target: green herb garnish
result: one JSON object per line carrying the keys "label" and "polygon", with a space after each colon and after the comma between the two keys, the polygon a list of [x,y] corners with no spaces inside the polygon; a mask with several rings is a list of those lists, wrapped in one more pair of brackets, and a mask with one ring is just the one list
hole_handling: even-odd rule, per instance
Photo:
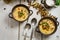
{"label": "green herb garnish", "polygon": [[18,11],[18,17],[22,17],[24,15],[23,12]]}
{"label": "green herb garnish", "polygon": [[47,26],[49,26],[47,22],[43,22],[42,25]]}
{"label": "green herb garnish", "polygon": [[46,22],[42,22],[42,24],[41,24],[43,29],[49,30],[49,24]]}
{"label": "green herb garnish", "polygon": [[60,0],[56,0],[56,4],[57,6],[60,5]]}

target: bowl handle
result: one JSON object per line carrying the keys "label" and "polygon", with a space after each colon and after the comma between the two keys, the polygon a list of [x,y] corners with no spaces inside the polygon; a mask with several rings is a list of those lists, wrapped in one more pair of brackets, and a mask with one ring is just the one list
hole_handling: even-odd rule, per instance
{"label": "bowl handle", "polygon": [[29,16],[30,16],[34,13],[33,12],[31,9],[30,12]]}
{"label": "bowl handle", "polygon": [[35,30],[35,31],[39,33],[41,32],[39,30],[37,26]]}
{"label": "bowl handle", "polygon": [[[32,12],[34,11],[30,10],[29,17],[34,13]],[[28,17],[27,21],[28,23],[28,19],[29,19]]]}
{"label": "bowl handle", "polygon": [[12,12],[11,14],[10,12],[8,16],[11,18],[14,18],[12,16]]}
{"label": "bowl handle", "polygon": [[59,22],[57,20],[57,26],[59,26]]}

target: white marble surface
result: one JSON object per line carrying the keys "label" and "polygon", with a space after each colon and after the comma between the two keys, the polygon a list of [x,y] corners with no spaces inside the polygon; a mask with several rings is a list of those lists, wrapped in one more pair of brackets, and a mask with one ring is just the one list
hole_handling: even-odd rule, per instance
{"label": "white marble surface", "polygon": [[[26,21],[22,23],[19,23],[20,22],[14,21],[13,19],[10,18],[9,17],[8,15],[11,12],[12,9],[16,5],[20,3],[19,0],[15,0],[15,2],[9,4],[6,4],[3,2],[3,0],[0,0],[0,40],[23,40],[24,39],[24,36],[23,35],[24,33],[23,32],[24,31],[24,27],[25,27],[26,23],[30,23],[31,24],[31,29],[28,30],[28,32],[27,32],[27,36],[29,36],[29,38],[26,38],[26,40],[30,40],[30,36],[31,36],[31,31],[33,27],[36,27],[38,23],[36,25],[33,26],[31,23],[32,18],[36,18],[38,22],[41,18],[40,15],[36,15],[37,10],[31,7],[30,10],[33,10],[33,14],[29,17],[29,21],[28,22]],[[44,35],[42,40],[60,40],[60,27],[59,27],[60,25],[58,27],[57,31],[54,34],[48,37],[45,37]],[[53,8],[53,9],[51,9],[49,12],[51,13],[52,15],[54,15],[54,16],[58,17],[58,20],[60,24],[60,6],[57,7],[57,8]],[[40,34],[34,31],[33,39],[32,40],[41,40],[41,34]],[[22,2],[22,4],[24,4],[27,5],[27,3],[24,3]],[[39,2],[40,3],[40,0],[37,0],[37,2]],[[6,10],[3,9],[6,8]],[[21,32],[19,33],[19,32]],[[20,35],[19,35],[20,34]]]}

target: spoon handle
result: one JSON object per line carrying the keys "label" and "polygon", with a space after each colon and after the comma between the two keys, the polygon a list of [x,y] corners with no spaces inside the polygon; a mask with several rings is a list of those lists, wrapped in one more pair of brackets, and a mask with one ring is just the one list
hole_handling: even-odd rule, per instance
{"label": "spoon handle", "polygon": [[31,35],[30,40],[32,40],[33,36],[33,28],[32,31]]}
{"label": "spoon handle", "polygon": [[25,3],[25,0],[24,1]]}
{"label": "spoon handle", "polygon": [[21,4],[21,0],[20,0],[20,4]]}
{"label": "spoon handle", "polygon": [[26,40],[27,32],[24,37],[24,40]]}

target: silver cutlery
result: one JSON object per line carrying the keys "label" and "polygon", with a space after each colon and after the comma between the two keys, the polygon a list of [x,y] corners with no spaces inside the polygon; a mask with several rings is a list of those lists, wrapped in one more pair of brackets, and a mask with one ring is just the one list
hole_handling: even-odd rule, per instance
{"label": "silver cutlery", "polygon": [[24,31],[26,31],[24,36],[24,34],[23,33],[24,39],[25,40],[26,40],[26,37],[29,38],[27,35],[27,31],[31,28],[31,26],[28,22],[25,26]]}

